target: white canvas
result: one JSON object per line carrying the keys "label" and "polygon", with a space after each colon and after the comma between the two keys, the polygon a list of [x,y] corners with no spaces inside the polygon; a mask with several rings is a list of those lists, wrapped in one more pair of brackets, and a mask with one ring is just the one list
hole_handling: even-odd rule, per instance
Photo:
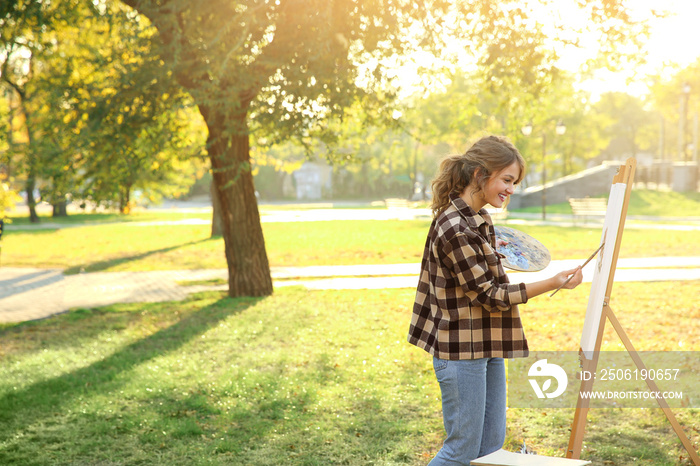
{"label": "white canvas", "polygon": [[607,285],[610,276],[616,239],[620,223],[627,185],[623,183],[614,183],[611,188],[609,200],[601,237],[601,243],[606,242],[598,256],[594,272],[582,334],[580,346],[586,359],[591,359],[595,348],[595,344],[600,322]]}
{"label": "white canvas", "polygon": [[547,457],[536,455],[520,454],[506,451],[502,449],[495,452],[472,461],[470,465],[479,466],[581,466],[591,464],[591,461],[552,457]]}

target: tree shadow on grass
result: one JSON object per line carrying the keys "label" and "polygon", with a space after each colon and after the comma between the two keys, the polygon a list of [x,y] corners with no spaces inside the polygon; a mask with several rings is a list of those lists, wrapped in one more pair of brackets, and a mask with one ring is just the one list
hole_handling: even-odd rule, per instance
{"label": "tree shadow on grass", "polygon": [[[231,424],[237,427],[235,433],[228,433],[226,441],[216,448],[225,452],[227,447],[240,452],[241,464],[343,464],[354,465],[377,464],[412,464],[415,460],[417,439],[423,434],[415,427],[422,424],[422,414],[408,405],[403,407],[391,406],[384,394],[370,390],[357,397],[359,391],[350,380],[345,380],[342,385],[346,387],[350,399],[339,400],[331,406],[318,407],[318,401],[323,395],[325,388],[324,382],[318,387],[319,391],[309,390],[299,392],[290,398],[272,397],[269,391],[261,403],[231,414]],[[314,369],[310,368],[297,376],[297,381],[302,383],[315,378]]]}
{"label": "tree shadow on grass", "polygon": [[228,317],[241,313],[264,298],[224,298],[191,314],[187,315],[168,327],[156,332],[149,336],[124,347],[108,357],[83,368],[46,380],[40,381],[18,391],[5,394],[0,400],[0,444],[35,423],[50,418],[51,414],[78,398],[101,393],[114,391],[122,382],[118,381],[120,375],[152,359],[176,350]]}
{"label": "tree shadow on grass", "polygon": [[[338,345],[322,340],[309,344],[310,328],[321,331],[335,317],[310,310],[294,311],[308,292],[291,290],[265,301],[224,299],[179,318],[170,315],[168,327],[126,347],[94,364],[48,381],[38,382],[0,398],[0,464],[253,464],[260,465],[299,464],[415,464],[425,423],[425,414],[410,396],[385,389],[396,384],[397,371],[415,372],[414,366],[404,369],[392,363],[365,376],[361,360],[367,345],[374,349],[375,339],[343,339],[344,355],[338,354]],[[198,348],[188,345],[206,333],[207,343]],[[348,325],[344,332],[363,332],[366,326]],[[136,380],[130,374],[153,370],[153,374]],[[303,319],[304,324],[284,324],[281,319]],[[281,328],[269,338],[260,338],[276,326]],[[177,361],[158,360],[169,352]],[[134,392],[135,385],[152,381],[154,386],[146,385]],[[223,352],[212,349],[224,344],[228,349]],[[405,397],[406,403],[391,400],[395,397]],[[357,320],[353,312],[345,319]]]}
{"label": "tree shadow on grass", "polygon": [[[6,324],[0,327],[0,336],[3,340],[3,345],[10,349],[5,353],[19,358],[26,353],[36,352],[39,346],[42,350],[52,350],[83,347],[89,344],[102,333],[120,331],[133,326],[143,325],[144,315],[141,311],[142,303],[117,304],[93,308],[75,308],[63,313],[53,315],[46,318]],[[161,306],[168,306],[170,302],[163,302]]]}
{"label": "tree shadow on grass", "polygon": [[[165,460],[177,461],[177,448],[188,450],[203,449],[202,455],[216,464],[254,464],[258,465],[301,464],[317,465],[334,464],[362,465],[369,464],[411,464],[415,458],[415,441],[420,435],[415,426],[422,423],[421,414],[410,406],[402,407],[388,406],[385,396],[378,391],[361,389],[354,381],[354,374],[340,371],[328,363],[326,355],[312,355],[302,367],[284,358],[257,371],[257,376],[240,377],[227,386],[219,386],[215,393],[204,390],[176,400],[169,396],[158,395],[140,414],[151,420],[151,431],[140,435],[144,448],[157,451],[164,437],[177,439],[178,446],[158,451]],[[326,390],[332,390],[340,384],[350,396],[330,405],[321,401],[326,395]],[[361,398],[351,395],[363,391]],[[226,460],[232,456],[236,460],[232,463]],[[232,400],[234,405],[224,410]]]}
{"label": "tree shadow on grass", "polygon": [[33,286],[40,287],[60,280],[60,277],[55,276],[55,270],[49,269],[44,269],[40,270],[32,271],[31,270],[14,277],[0,281],[0,288],[6,289],[5,294],[12,294],[12,288],[21,286],[29,282],[31,282]]}
{"label": "tree shadow on grass", "polygon": [[64,275],[71,275],[83,272],[98,272],[133,261],[138,261],[146,258],[152,255],[170,252],[181,248],[198,244],[212,240],[209,238],[204,238],[199,240],[193,241],[155,250],[153,250],[130,256],[111,259],[96,262],[87,264],[81,264],[70,267],[64,270]]}

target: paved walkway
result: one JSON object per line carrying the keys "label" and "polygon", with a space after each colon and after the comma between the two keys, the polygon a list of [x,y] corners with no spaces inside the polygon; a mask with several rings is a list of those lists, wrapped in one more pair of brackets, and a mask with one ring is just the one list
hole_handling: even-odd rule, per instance
{"label": "paved walkway", "polygon": [[[227,270],[193,270],[146,272],[104,272],[65,276],[60,269],[0,268],[0,322],[18,322],[43,318],[75,308],[97,307],[122,302],[154,302],[182,300],[190,293],[208,290],[226,290],[228,285],[208,286],[187,286],[186,282],[227,278]],[[419,264],[335,266],[279,268],[271,269],[274,287],[303,286],[309,289],[349,289],[416,288]],[[342,220],[397,220],[430,219],[430,210],[401,208],[381,209],[354,208],[351,204],[342,209],[333,209],[334,205],[317,205],[315,209],[295,209],[288,205],[285,210],[261,210],[261,222],[284,222]],[[675,258],[633,259],[619,260],[616,281],[700,280],[700,257]],[[651,223],[656,219],[629,217],[625,228],[673,229],[689,231],[700,230],[700,217],[677,219],[678,223],[665,219],[663,223]],[[574,223],[570,215],[549,215],[546,221],[541,221],[539,214],[510,215],[505,225],[536,224],[566,226]],[[564,261],[553,261],[546,270],[536,273],[522,273],[512,272],[511,281],[530,282],[546,278],[559,271],[579,265],[584,259]],[[175,204],[164,206],[163,211],[211,211],[210,202]],[[37,225],[6,225],[7,230],[67,228],[74,225],[56,224],[48,222]],[[156,222],[128,222],[124,224],[140,227],[161,223],[174,224],[210,223],[210,219],[184,219],[179,221]],[[594,266],[589,265],[584,271],[584,281],[591,281]],[[595,219],[586,225],[594,228],[600,228],[601,223]]]}
{"label": "paved walkway", "polygon": [[[227,285],[206,286],[202,285],[188,286],[186,282],[216,279],[226,279],[226,269],[141,272],[106,272],[71,275],[65,276],[59,269],[1,268],[0,270],[0,322],[19,322],[43,318],[75,308],[91,308],[117,303],[175,301],[184,299],[191,293],[209,290],[225,290]],[[274,287],[293,286],[302,286],[308,289],[354,289],[415,288],[420,264],[390,264],[384,265],[330,266],[271,268]],[[700,256],[667,258],[621,259],[618,263],[616,281],[700,280]],[[535,273],[509,272],[513,282],[530,282],[546,278],[559,271],[574,267],[584,261],[580,260],[553,261],[544,271]],[[584,281],[591,282],[594,269],[590,264],[584,270]]]}

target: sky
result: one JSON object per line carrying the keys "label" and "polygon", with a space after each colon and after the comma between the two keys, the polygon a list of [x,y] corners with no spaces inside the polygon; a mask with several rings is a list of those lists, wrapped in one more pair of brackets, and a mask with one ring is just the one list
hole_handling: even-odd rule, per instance
{"label": "sky", "polygon": [[[666,18],[651,18],[650,23],[650,36],[644,47],[647,64],[634,70],[630,69],[615,73],[605,70],[599,70],[592,79],[578,83],[577,88],[590,92],[592,101],[596,101],[602,93],[612,91],[624,92],[640,97],[649,91],[644,79],[648,75],[660,74],[669,79],[681,67],[685,67],[694,62],[700,57],[700,0],[626,0],[634,19],[650,18],[652,10],[661,10],[670,13]],[[427,52],[418,52],[413,56],[414,62],[396,67],[396,73],[404,87],[405,94],[409,95],[419,89],[426,89],[424,81],[428,78],[420,71],[419,64],[428,67],[437,61]],[[570,49],[566,52],[560,51],[561,59],[557,66],[572,72],[577,72],[586,59],[593,57],[597,53],[598,45],[594,37],[579,37],[584,44],[588,43],[589,48]],[[532,8],[540,10],[539,14],[556,17],[557,23],[572,24],[571,30],[580,29],[582,18],[581,13],[566,7],[570,2],[552,3],[563,6],[559,11],[545,6],[537,0],[521,0]],[[455,52],[462,67],[474,66],[474,59],[461,43],[455,42],[453,52]]]}
{"label": "sky", "polygon": [[639,96],[643,95],[649,91],[641,78],[646,74],[652,74],[659,72],[668,79],[674,72],[673,64],[685,67],[697,60],[700,55],[700,0],[630,0],[629,3],[634,13],[644,16],[653,9],[662,9],[671,13],[667,18],[653,19],[650,23],[651,28],[650,37],[644,49],[648,63],[641,69],[637,69],[639,78],[629,83],[627,81],[632,72],[613,73],[601,70],[594,80],[580,84],[581,88],[587,90],[596,95],[606,91],[620,91]]}
{"label": "sky", "polygon": [[675,14],[670,17],[657,20],[652,24],[652,36],[647,48],[649,60],[659,65],[668,60],[688,65],[700,56],[700,31],[698,21],[700,17],[700,0],[664,0],[660,1],[646,0],[634,0],[635,8],[648,10],[659,4]]}

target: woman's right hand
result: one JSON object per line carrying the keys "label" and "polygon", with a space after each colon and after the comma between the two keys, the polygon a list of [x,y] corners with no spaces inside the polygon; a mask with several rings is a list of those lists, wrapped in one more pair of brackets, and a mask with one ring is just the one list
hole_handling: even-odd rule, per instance
{"label": "woman's right hand", "polygon": [[[581,283],[583,278],[582,273],[582,269],[580,266],[573,269],[563,271],[548,279],[543,280],[525,285],[527,297],[529,299],[544,293],[555,290],[560,287],[567,289],[573,289]],[[571,277],[570,281],[564,285],[568,278]]]}
{"label": "woman's right hand", "polygon": [[[560,287],[564,289],[572,289],[576,287],[581,284],[583,279],[582,273],[582,269],[580,266],[573,269],[563,271],[559,273],[553,277],[557,284],[553,289],[556,289]],[[567,284],[566,280],[569,280]],[[571,278],[569,281],[570,276]]]}

